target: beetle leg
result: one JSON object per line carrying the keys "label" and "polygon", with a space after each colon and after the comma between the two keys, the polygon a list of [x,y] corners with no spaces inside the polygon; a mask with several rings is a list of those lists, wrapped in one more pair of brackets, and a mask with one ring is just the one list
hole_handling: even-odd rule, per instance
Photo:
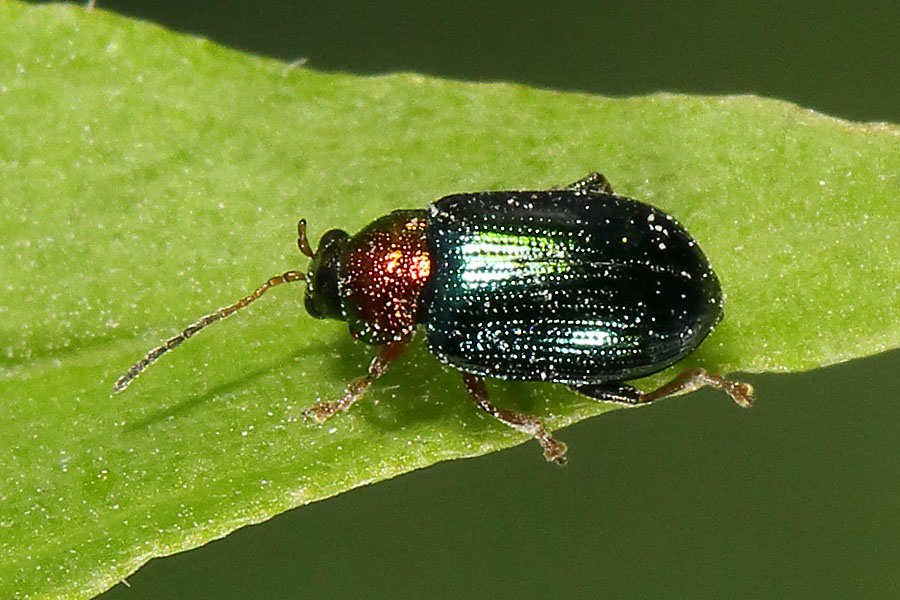
{"label": "beetle leg", "polygon": [[725,391],[733,400],[738,405],[745,408],[751,407],[755,401],[752,384],[730,380],[716,374],[710,374],[700,368],[691,368],[682,372],[670,381],[652,392],[642,394],[641,401],[645,403],[676,394],[691,392],[704,386],[708,386]]}
{"label": "beetle leg", "polygon": [[386,372],[391,363],[399,357],[407,346],[410,340],[406,339],[394,342],[390,342],[381,347],[378,353],[371,362],[366,374],[357,378],[350,383],[341,399],[336,401],[318,402],[302,412],[304,417],[313,419],[320,424],[325,422],[338,411],[348,411],[353,404],[362,397],[369,386],[378,378]]}
{"label": "beetle leg", "polygon": [[594,172],[569,185],[566,189],[576,191],[583,191],[606,194],[613,195],[614,193],[610,183],[605,176],[598,172]]}
{"label": "beetle leg", "polygon": [[630,404],[648,404],[656,400],[681,393],[691,392],[704,386],[708,386],[725,391],[740,407],[749,408],[755,401],[752,385],[727,379],[719,375],[707,373],[703,368],[692,368],[682,372],[670,381],[653,391],[646,393],[641,392],[633,387],[617,383],[611,383],[577,386],[573,386],[573,390],[599,400]]}
{"label": "beetle leg", "polygon": [[513,429],[532,436],[541,444],[545,458],[550,462],[554,462],[561,465],[567,462],[566,452],[567,448],[565,444],[554,439],[538,418],[523,413],[497,408],[490,403],[486,386],[482,377],[466,373],[462,373],[463,380],[473,400],[479,408]]}

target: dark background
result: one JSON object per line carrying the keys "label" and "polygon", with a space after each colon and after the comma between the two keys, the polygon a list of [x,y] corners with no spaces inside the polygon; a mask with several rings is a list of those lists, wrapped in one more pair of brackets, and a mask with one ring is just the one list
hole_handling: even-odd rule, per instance
{"label": "dark background", "polygon": [[[618,411],[564,430],[559,436],[570,445],[571,464],[563,469],[546,465],[534,443],[478,459],[447,463],[296,510],[192,552],[153,561],[103,599],[186,598],[530,598],[559,597],[812,598],[895,597],[900,585],[900,391],[900,352],[800,375],[751,377],[760,398],[754,411],[739,411],[721,394],[704,391],[637,411]],[[469,80],[511,80],[544,87],[622,96],[663,90],[696,93],[752,93],[783,98],[845,119],[900,121],[900,3],[816,2],[625,2],[392,2],[383,4],[341,1],[295,2],[99,0],[99,7],[146,19],[248,51],[289,60],[306,57],[311,68],[368,74],[407,70]]]}

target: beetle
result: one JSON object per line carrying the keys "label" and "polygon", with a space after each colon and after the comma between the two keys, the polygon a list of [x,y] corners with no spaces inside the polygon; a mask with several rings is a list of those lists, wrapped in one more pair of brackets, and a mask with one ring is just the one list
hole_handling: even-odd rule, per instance
{"label": "beetle", "polygon": [[340,400],[320,401],[302,413],[321,424],[340,411],[347,411],[404,351],[419,325],[424,326],[430,353],[457,370],[477,407],[512,428],[536,438],[548,462],[566,463],[566,445],[554,438],[537,417],[491,404],[484,378],[557,382],[600,401],[639,405],[704,386],[725,390],[738,405],[749,408],[754,401],[752,386],[695,368],[686,370],[659,388],[645,393],[623,382],[664,370],[696,349],[723,317],[724,298],[716,272],[694,239],[673,217],[652,206],[614,193],[605,176],[594,172],[563,189],[466,193],[444,196],[424,210],[398,210],[376,220],[353,236],[337,228],[324,233],[314,253],[307,238],[305,219],[298,223],[298,247],[311,261],[307,272],[289,271],[269,279],[247,297],[202,318],[145,355],[114,383],[114,392],[121,392],[149,365],[205,327],[228,316],[259,298],[270,288],[288,282],[306,282],[304,305],[311,317],[346,321],[352,337],[379,348],[366,373],[350,383]]}

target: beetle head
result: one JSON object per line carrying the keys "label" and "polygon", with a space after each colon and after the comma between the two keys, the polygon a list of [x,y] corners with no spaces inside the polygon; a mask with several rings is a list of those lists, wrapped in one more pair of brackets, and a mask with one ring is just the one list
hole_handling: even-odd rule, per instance
{"label": "beetle head", "polygon": [[345,320],[338,288],[340,261],[340,257],[350,237],[344,230],[334,229],[326,232],[321,239],[316,253],[312,253],[305,235],[305,222],[301,222],[299,244],[300,250],[312,258],[307,275],[307,288],[305,296],[305,308],[313,318]]}

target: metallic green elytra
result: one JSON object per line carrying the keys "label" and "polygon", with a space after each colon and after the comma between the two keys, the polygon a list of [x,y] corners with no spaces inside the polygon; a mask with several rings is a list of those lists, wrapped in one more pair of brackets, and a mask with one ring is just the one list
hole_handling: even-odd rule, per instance
{"label": "metallic green elytra", "polygon": [[381,217],[353,236],[339,229],[326,232],[314,253],[306,236],[306,221],[298,224],[298,247],[311,261],[307,272],[291,271],[271,278],[248,296],[201,319],[149,352],[114,383],[114,391],[121,391],[159,357],[209,325],[236,312],[278,284],[301,281],[306,283],[305,306],[311,317],[345,321],[353,338],[380,347],[366,374],[352,381],[341,399],[317,402],[303,413],[320,424],[352,406],[404,351],[419,325],[424,325],[430,351],[440,360],[457,368],[476,406],[516,430],[536,438],[549,461],[565,463],[566,445],[554,439],[538,417],[492,405],[483,377],[558,382],[599,401],[641,404],[706,385],[726,391],[741,407],[753,404],[752,387],[699,369],[688,369],[663,386],[645,393],[623,382],[662,370],[695,350],[723,316],[723,296],[716,273],[690,234],[669,215],[649,205],[615,194],[604,177],[596,172],[561,190],[463,193],[444,197],[425,210],[400,210]]}
{"label": "metallic green elytra", "polygon": [[717,275],[695,241],[672,217],[647,204],[609,194],[579,189],[522,193],[494,192],[448,196],[431,205],[428,234],[435,264],[433,294],[425,324],[431,352],[463,371],[485,376],[524,380],[548,380],[577,386],[638,378],[660,370],[690,353],[723,316],[723,298]]}

